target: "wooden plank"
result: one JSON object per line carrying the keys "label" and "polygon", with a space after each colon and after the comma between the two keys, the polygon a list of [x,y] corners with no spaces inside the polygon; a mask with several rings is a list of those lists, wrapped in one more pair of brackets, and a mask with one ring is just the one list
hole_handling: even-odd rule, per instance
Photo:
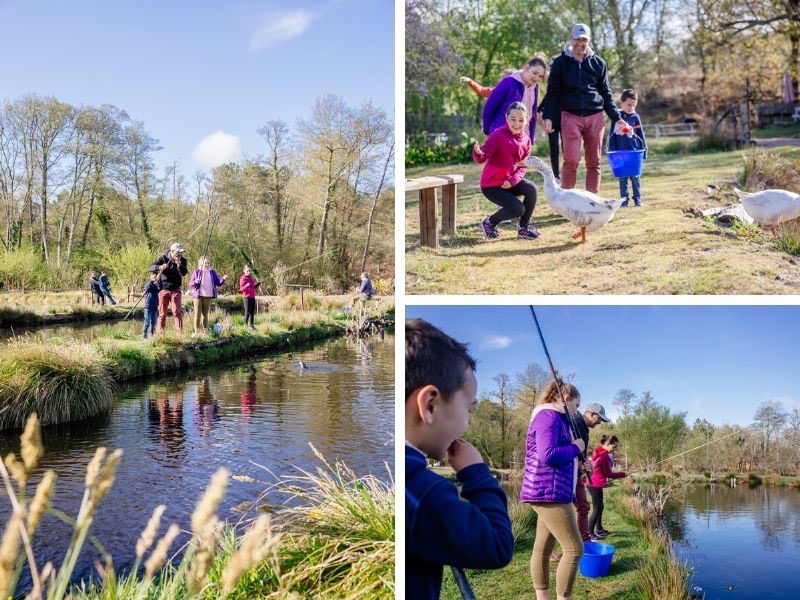
{"label": "wooden plank", "polygon": [[464,176],[459,174],[449,174],[451,175],[431,176],[414,179],[407,179],[405,182],[405,191],[407,192],[433,188],[453,183],[462,183],[464,180]]}
{"label": "wooden plank", "polygon": [[438,248],[438,233],[436,223],[436,189],[433,188],[419,190],[419,203],[420,225],[421,245],[434,248]]}
{"label": "wooden plank", "polygon": [[457,199],[457,185],[454,183],[442,186],[442,232],[451,235],[456,235],[456,221]]}

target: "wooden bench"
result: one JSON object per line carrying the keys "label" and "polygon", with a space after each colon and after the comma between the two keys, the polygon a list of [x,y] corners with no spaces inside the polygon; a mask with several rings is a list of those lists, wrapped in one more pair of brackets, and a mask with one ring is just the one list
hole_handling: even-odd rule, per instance
{"label": "wooden bench", "polygon": [[437,223],[437,189],[442,187],[442,220],[441,231],[446,234],[455,235],[456,229],[457,184],[464,181],[463,175],[451,174],[452,175],[431,176],[405,180],[405,192],[418,191],[421,245],[435,248],[439,246]]}

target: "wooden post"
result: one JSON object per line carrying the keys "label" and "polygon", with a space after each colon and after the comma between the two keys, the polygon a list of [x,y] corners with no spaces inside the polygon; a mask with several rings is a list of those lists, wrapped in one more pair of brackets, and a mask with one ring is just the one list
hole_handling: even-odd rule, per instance
{"label": "wooden post", "polygon": [[301,286],[301,310],[304,311],[305,311],[304,300],[304,290],[305,288]]}
{"label": "wooden post", "polygon": [[436,188],[419,189],[419,204],[421,245],[434,248],[438,248],[438,239],[436,207]]}
{"label": "wooden post", "polygon": [[456,218],[457,196],[457,190],[455,182],[442,186],[442,226],[441,231],[446,234],[452,235],[456,235]]}

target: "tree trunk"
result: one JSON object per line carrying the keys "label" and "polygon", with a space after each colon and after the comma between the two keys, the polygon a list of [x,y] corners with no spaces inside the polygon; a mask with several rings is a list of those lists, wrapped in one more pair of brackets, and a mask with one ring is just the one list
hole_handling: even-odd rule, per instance
{"label": "tree trunk", "polygon": [[373,218],[378,199],[382,190],[388,168],[394,153],[394,142],[393,140],[385,163],[381,180],[377,189],[374,195],[368,219],[367,227],[367,231],[360,270],[363,272],[366,270],[366,265],[371,237]]}
{"label": "tree trunk", "polygon": [[41,234],[42,238],[41,240],[45,263],[49,265],[49,257],[47,241],[47,213],[48,173],[48,155],[45,151],[42,158],[41,193],[41,203],[42,205],[40,214]]}
{"label": "tree trunk", "polygon": [[333,165],[334,151],[329,149],[328,171],[325,192],[325,196],[321,221],[319,238],[317,248],[317,253],[322,254],[325,247],[327,223],[331,204],[331,200],[335,186],[333,175]]}

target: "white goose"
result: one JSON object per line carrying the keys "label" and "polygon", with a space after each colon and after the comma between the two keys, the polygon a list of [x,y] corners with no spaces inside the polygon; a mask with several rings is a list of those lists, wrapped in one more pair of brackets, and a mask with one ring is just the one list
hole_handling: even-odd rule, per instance
{"label": "white goose", "polygon": [[800,218],[800,195],[789,191],[777,189],[770,189],[752,193],[746,193],[733,186],[734,192],[739,196],[746,212],[757,222],[769,226],[774,237],[778,237],[777,225],[781,222]]}
{"label": "white goose", "polygon": [[536,156],[529,156],[527,160],[532,167],[542,173],[544,180],[544,187],[545,195],[552,209],[581,229],[570,237],[574,239],[580,238],[582,242],[586,242],[586,232],[592,232],[601,228],[612,219],[624,200],[624,198],[608,200],[588,191],[577,189],[564,190],[556,182],[550,166]]}

